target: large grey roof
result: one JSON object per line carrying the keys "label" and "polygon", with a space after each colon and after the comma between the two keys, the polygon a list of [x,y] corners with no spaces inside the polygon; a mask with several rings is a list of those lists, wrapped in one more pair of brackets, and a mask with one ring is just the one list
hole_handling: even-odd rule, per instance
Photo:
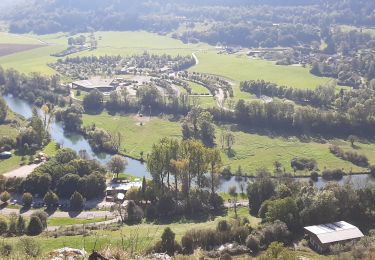
{"label": "large grey roof", "polygon": [[304,229],[316,235],[322,244],[324,244],[342,241],[359,238],[364,236],[362,232],[355,226],[348,223],[344,221],[332,223],[312,226],[304,227]]}

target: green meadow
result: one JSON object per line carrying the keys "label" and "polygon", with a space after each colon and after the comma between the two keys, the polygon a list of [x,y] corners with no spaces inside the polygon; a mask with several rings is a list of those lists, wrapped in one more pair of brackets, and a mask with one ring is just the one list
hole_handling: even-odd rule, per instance
{"label": "green meadow", "polygon": [[[157,54],[184,55],[191,55],[193,52],[203,48],[212,48],[205,44],[184,44],[180,41],[166,36],[162,36],[157,34],[139,31],[141,32],[96,32],[95,35],[98,42],[98,49],[91,51],[86,51],[70,55],[70,57],[81,56],[121,55],[130,55],[143,53],[145,51]],[[28,35],[22,36],[5,33],[1,33],[0,38],[0,43],[29,44],[41,44],[41,42],[48,44],[44,47],[36,49],[0,57],[0,65],[6,68],[13,68],[25,73],[38,72],[49,75],[57,73],[47,65],[50,63],[56,62],[58,58],[49,55],[62,51],[68,47],[67,39],[70,35],[62,33],[47,35]],[[83,34],[88,37],[90,34]]]}
{"label": "green meadow", "polygon": [[196,53],[199,60],[199,64],[191,69],[191,71],[206,73],[223,76],[235,82],[234,91],[234,96],[237,98],[248,98],[252,95],[240,91],[239,86],[239,82],[247,80],[263,80],[275,83],[280,85],[284,85],[299,88],[307,88],[312,89],[331,80],[332,79],[318,77],[311,74],[310,75],[309,68],[294,66],[284,66],[276,65],[275,62],[249,58],[246,54],[242,53],[232,55],[218,54],[213,51],[207,51]]}
{"label": "green meadow", "polygon": [[[254,174],[256,169],[264,167],[271,171],[274,169],[273,163],[278,160],[286,171],[293,172],[290,164],[291,160],[295,157],[315,158],[321,171],[327,168],[342,168],[348,171],[358,172],[366,170],[346,161],[339,159],[329,152],[329,145],[336,144],[346,150],[352,149],[349,142],[337,139],[329,140],[324,143],[315,141],[307,142],[300,141],[297,137],[286,137],[263,135],[238,130],[233,132],[235,139],[235,143],[233,147],[234,155],[228,157],[226,153],[222,152],[223,164],[229,166],[234,172],[240,165],[245,173]],[[135,157],[139,157],[140,151],[146,154],[150,152],[153,144],[163,137],[169,137],[181,139],[181,125],[179,121],[173,120],[167,117],[153,117],[141,127],[137,122],[134,116],[112,116],[106,113],[98,115],[84,115],[83,120],[85,125],[89,125],[95,123],[97,127],[105,129],[111,132],[120,132],[123,137],[123,151],[128,155]],[[367,155],[371,164],[375,164],[375,144],[356,143],[358,153]],[[217,140],[225,127],[217,127],[216,132]],[[309,175],[309,172],[297,172],[298,175]]]}
{"label": "green meadow", "polygon": [[[94,248],[98,250],[108,246],[121,247],[133,247],[134,251],[138,252],[142,251],[152,245],[157,241],[160,240],[161,235],[166,227],[170,227],[176,235],[176,240],[180,241],[182,236],[189,230],[193,228],[199,229],[208,228],[216,228],[218,222],[224,219],[229,220],[233,220],[234,216],[234,212],[231,208],[225,215],[213,218],[214,219],[201,222],[183,221],[165,224],[146,223],[132,226],[124,225],[118,230],[112,232],[110,227],[106,227],[100,230],[96,231],[91,236],[64,236],[53,238],[42,235],[33,238],[41,245],[42,252],[49,252],[55,249],[64,247],[81,248],[85,248],[86,252],[91,252]],[[242,217],[246,217],[250,220],[250,224],[255,227],[259,224],[260,219],[250,216],[247,207],[238,208],[238,215]],[[13,244],[15,248],[19,238],[8,238],[6,242]]]}

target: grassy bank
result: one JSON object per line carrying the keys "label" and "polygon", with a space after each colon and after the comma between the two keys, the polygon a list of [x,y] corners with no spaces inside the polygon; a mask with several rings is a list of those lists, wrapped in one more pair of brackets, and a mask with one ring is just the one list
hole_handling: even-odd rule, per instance
{"label": "grassy bank", "polygon": [[[44,234],[33,238],[41,245],[42,250],[44,253],[49,252],[55,249],[64,247],[83,248],[88,252],[91,252],[93,248],[101,250],[100,249],[110,245],[117,247],[133,247],[134,250],[138,252],[142,251],[156,242],[160,238],[164,228],[169,227],[176,233],[176,240],[180,241],[182,236],[189,230],[193,228],[199,229],[206,228],[216,228],[218,221],[225,219],[229,220],[234,218],[234,214],[233,210],[229,210],[228,213],[223,216],[215,217],[214,219],[203,222],[185,221],[176,222],[168,224],[160,224],[148,223],[130,226],[125,225],[118,230],[110,231],[111,228],[106,227],[93,233],[95,234],[88,236],[64,236],[55,238],[47,237]],[[244,217],[248,217],[252,226],[258,226],[260,219],[250,216],[246,207],[238,209],[239,216]],[[5,241],[14,245],[16,249],[16,244],[19,238],[6,238]]]}
{"label": "grassy bank", "polygon": [[[235,139],[235,143],[233,147],[233,154],[230,158],[223,152],[224,165],[229,165],[234,172],[240,165],[244,173],[254,173],[256,169],[264,167],[273,172],[275,160],[280,162],[286,171],[292,172],[290,164],[291,160],[295,157],[299,157],[314,158],[317,162],[320,170],[327,168],[342,168],[349,172],[358,172],[367,170],[354,165],[350,162],[339,159],[329,152],[329,146],[334,143],[346,150],[352,149],[349,142],[340,139],[324,140],[324,142],[311,140],[310,142],[302,141],[296,137],[292,136],[274,136],[256,133],[246,132],[239,130],[233,132]],[[97,127],[106,129],[111,132],[120,132],[123,137],[123,142],[122,147],[125,153],[138,158],[141,151],[146,155],[150,152],[153,144],[163,137],[168,137],[181,138],[181,123],[177,120],[172,120],[165,117],[153,117],[141,127],[133,115],[121,116],[112,116],[106,113],[94,116],[90,115],[84,115],[83,120],[85,125],[89,125],[95,123]],[[375,164],[375,144],[357,143],[356,151],[367,156],[371,164]],[[225,127],[217,127],[216,132],[217,140]],[[297,175],[309,175],[309,172],[298,172]]]}

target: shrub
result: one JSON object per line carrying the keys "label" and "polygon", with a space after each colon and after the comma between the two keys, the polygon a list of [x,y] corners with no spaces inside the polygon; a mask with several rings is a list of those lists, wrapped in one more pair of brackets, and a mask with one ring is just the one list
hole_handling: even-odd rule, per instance
{"label": "shrub", "polygon": [[217,225],[217,231],[222,232],[226,232],[230,230],[230,228],[231,228],[229,223],[225,220],[220,220]]}
{"label": "shrub", "polygon": [[17,220],[16,227],[16,234],[19,235],[23,235],[25,233],[26,229],[26,223],[24,218],[20,215],[19,215]]}
{"label": "shrub", "polygon": [[40,245],[33,239],[26,237],[24,237],[19,240],[19,248],[27,255],[32,257],[36,257],[40,255],[41,251]]}
{"label": "shrub", "polygon": [[33,200],[33,197],[31,193],[24,193],[22,197],[22,201],[25,208],[30,208]]}
{"label": "shrub", "polygon": [[237,242],[241,244],[245,244],[246,239],[250,233],[248,228],[244,226],[236,226],[234,227],[233,227],[230,233],[231,237],[230,238],[231,241],[226,241],[229,242]]}
{"label": "shrub", "polygon": [[34,216],[33,215],[30,219],[29,225],[28,225],[27,229],[28,235],[35,236],[41,234],[43,230],[43,226],[41,221],[38,217]]}
{"label": "shrub", "polygon": [[311,171],[312,170],[314,170],[317,166],[317,164],[315,160],[313,159],[304,158],[300,158],[296,157],[297,158],[293,158],[291,162],[291,167],[294,169],[299,170],[303,170],[307,169]]}
{"label": "shrub", "polygon": [[223,210],[224,208],[224,202],[223,198],[216,193],[212,194],[210,194],[209,203],[212,208],[213,208],[214,212],[219,212]]}
{"label": "shrub", "polygon": [[316,171],[312,171],[310,174],[311,181],[312,179],[315,183],[316,182],[318,181],[319,175]]}
{"label": "shrub", "polygon": [[142,220],[144,214],[142,209],[133,201],[129,201],[126,207],[126,221],[129,223],[133,224],[140,223]]}
{"label": "shrub", "polygon": [[257,236],[253,235],[249,235],[246,240],[246,245],[253,253],[257,253],[259,251],[260,247],[260,242]]}
{"label": "shrub", "polygon": [[42,224],[43,228],[43,229],[47,228],[47,221],[48,217],[47,213],[46,213],[42,211],[35,211],[37,212],[33,212],[30,217],[34,217],[34,216],[39,218]]}
{"label": "shrub", "polygon": [[10,198],[10,194],[6,191],[2,192],[0,195],[0,199],[3,203],[7,203]]}
{"label": "shrub", "polygon": [[375,165],[372,165],[368,168],[370,169],[370,173],[374,178],[375,176]]}
{"label": "shrub", "polygon": [[192,236],[188,235],[190,234],[186,234],[181,238],[182,252],[185,254],[192,254],[194,250],[194,242]]}
{"label": "shrub", "polygon": [[12,245],[5,243],[4,243],[0,245],[0,253],[2,256],[6,256],[6,257],[10,255],[12,253],[13,249]]}
{"label": "shrub", "polygon": [[342,179],[344,174],[345,174],[343,170],[339,169],[336,169],[332,170],[324,170],[322,173],[322,175],[323,179],[328,180],[340,180]]}
{"label": "shrub", "polygon": [[7,221],[4,217],[0,217],[0,235],[4,235],[7,231],[8,229],[8,225]]}
{"label": "shrub", "polygon": [[163,250],[165,253],[166,251],[168,255],[174,255],[175,250],[174,246],[175,238],[175,233],[168,227],[166,228],[165,228],[163,233],[161,237],[162,241],[161,239]]}

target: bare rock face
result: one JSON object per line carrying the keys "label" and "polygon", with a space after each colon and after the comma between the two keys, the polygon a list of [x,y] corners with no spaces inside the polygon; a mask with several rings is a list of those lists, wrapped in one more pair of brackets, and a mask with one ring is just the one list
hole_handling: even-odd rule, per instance
{"label": "bare rock face", "polygon": [[47,257],[48,260],[71,260],[82,259],[82,257],[84,257],[88,254],[83,250],[76,249],[65,247],[52,251]]}

